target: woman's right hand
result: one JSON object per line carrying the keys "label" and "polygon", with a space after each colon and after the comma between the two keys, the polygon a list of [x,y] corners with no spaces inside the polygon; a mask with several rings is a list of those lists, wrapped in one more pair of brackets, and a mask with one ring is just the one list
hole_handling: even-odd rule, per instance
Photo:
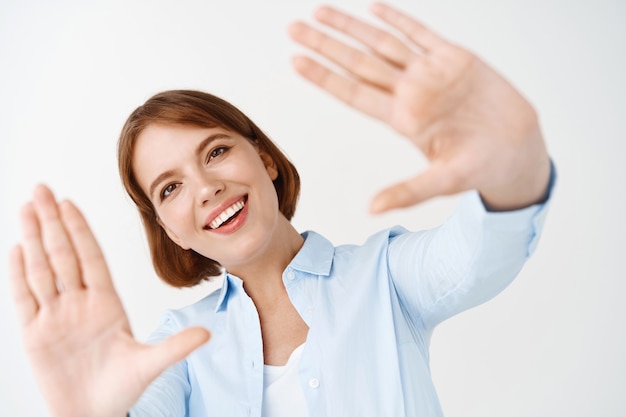
{"label": "woman's right hand", "polygon": [[33,201],[25,205],[21,212],[23,240],[10,254],[10,275],[13,297],[21,324],[24,345],[40,389],[52,416],[108,416],[124,416],[151,382],[167,368],[182,359],[209,339],[209,331],[201,328],[189,328],[154,346],[141,344],[134,339],[123,307],[114,287],[102,253],[90,229],[80,211],[70,202],[57,203],[51,191],[46,186],[37,186],[34,191]]}

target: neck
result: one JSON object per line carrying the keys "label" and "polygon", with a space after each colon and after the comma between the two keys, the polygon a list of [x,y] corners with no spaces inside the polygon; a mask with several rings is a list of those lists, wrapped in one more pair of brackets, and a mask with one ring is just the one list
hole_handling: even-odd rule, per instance
{"label": "neck", "polygon": [[304,239],[286,219],[288,225],[280,236],[272,240],[272,246],[268,252],[254,262],[229,268],[226,268],[229,272],[243,280],[245,289],[247,293],[257,305],[271,302],[286,294],[286,291],[282,279],[283,272],[304,244]]}

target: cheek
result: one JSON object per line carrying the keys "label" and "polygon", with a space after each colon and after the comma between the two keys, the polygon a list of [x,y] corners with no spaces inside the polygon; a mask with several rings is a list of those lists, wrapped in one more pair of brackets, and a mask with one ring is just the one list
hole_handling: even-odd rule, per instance
{"label": "cheek", "polygon": [[166,207],[163,207],[157,211],[161,225],[178,235],[184,235],[186,230],[191,226],[193,226],[193,216],[190,215],[189,206],[182,204],[171,204]]}
{"label": "cheek", "polygon": [[264,193],[264,198],[270,205],[271,203],[273,215],[276,215],[280,213],[279,206],[279,202],[277,192],[275,187],[272,181],[268,178],[266,182],[263,193]]}
{"label": "cheek", "polygon": [[215,173],[217,178],[243,184],[256,184],[257,186],[261,184],[272,183],[273,179],[271,174],[268,169],[263,164],[261,160],[255,157],[248,157],[242,162],[233,161],[232,163],[224,164]]}

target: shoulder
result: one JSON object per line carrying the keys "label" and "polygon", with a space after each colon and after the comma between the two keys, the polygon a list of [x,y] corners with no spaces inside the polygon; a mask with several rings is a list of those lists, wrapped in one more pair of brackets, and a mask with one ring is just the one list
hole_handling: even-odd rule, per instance
{"label": "shoulder", "polygon": [[202,326],[209,327],[215,319],[216,311],[220,296],[221,291],[221,287],[216,289],[201,299],[192,304],[176,309],[170,309],[163,312],[157,331],[161,330],[171,334],[188,327],[193,326]]}
{"label": "shoulder", "polygon": [[[363,242],[359,244],[345,244],[334,246],[328,241],[314,232],[310,231],[306,233],[307,240],[318,241],[323,238],[327,245],[324,250],[322,246],[305,244],[302,253],[296,256],[296,262],[292,266],[303,271],[321,275],[331,275],[335,277],[345,277],[355,275],[372,274],[380,272],[379,269],[387,264],[388,252],[394,240],[401,236],[412,233],[402,227],[396,226],[379,231],[370,236]],[[310,265],[328,265],[324,268],[314,267],[302,268],[301,259],[306,259]]]}
{"label": "shoulder", "polygon": [[379,231],[370,236],[361,244],[350,244],[340,245],[335,248],[335,256],[338,257],[359,255],[357,256],[370,256],[376,253],[383,253],[387,251],[391,242],[392,242],[401,236],[413,233],[401,226],[394,226]]}

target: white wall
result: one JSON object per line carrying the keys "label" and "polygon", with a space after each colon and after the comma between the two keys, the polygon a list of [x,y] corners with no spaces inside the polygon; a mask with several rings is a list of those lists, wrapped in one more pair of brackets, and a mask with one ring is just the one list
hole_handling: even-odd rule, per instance
{"label": "white wall", "polygon": [[[303,180],[303,196],[294,224],[300,229],[317,229],[336,243],[359,242],[374,231],[397,222],[414,229],[437,225],[451,210],[457,198],[439,199],[412,209],[375,218],[367,215],[366,204],[376,189],[424,167],[424,159],[392,131],[345,108],[298,78],[290,69],[289,58],[298,49],[287,40],[286,25],[296,18],[308,18],[316,3],[307,1],[96,1],[88,2],[3,0],[0,4],[0,269],[5,279],[7,249],[18,239],[17,212],[36,182],[48,182],[61,197],[70,197],[84,209],[105,251],[137,337],[145,338],[163,309],[187,304],[209,292],[209,286],[183,291],[164,287],[152,272],[138,219],[117,178],[115,152],[117,135],[128,113],[155,92],[173,88],[198,88],[223,96],[242,108],[279,143],[299,167]],[[540,248],[514,284],[492,302],[443,323],[432,344],[432,369],[447,416],[626,416],[626,310],[623,262],[626,246],[625,196],[626,82],[626,4],[620,0],[571,1],[559,0],[414,0],[393,1],[451,39],[479,53],[522,89],[539,110],[548,144],[559,170],[559,183]],[[44,416],[45,412],[23,354],[6,280],[0,279],[0,416]],[[367,1],[342,0],[340,6],[364,17]]]}

